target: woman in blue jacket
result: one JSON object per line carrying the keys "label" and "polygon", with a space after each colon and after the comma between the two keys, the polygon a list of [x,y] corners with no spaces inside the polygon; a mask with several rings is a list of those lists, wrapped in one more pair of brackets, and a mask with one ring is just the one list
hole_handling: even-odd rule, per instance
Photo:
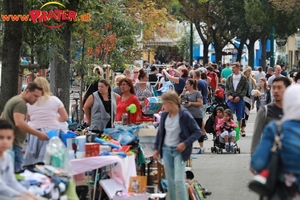
{"label": "woman in blue jacket", "polygon": [[[300,129],[300,112],[296,109],[300,107],[300,84],[296,84],[288,87],[285,91],[283,99],[283,109],[284,115],[282,119],[282,128],[281,137],[282,149],[279,151],[280,155],[280,167],[279,182],[274,199],[283,200],[291,200],[300,198]],[[274,138],[277,133],[275,121],[269,123],[267,127],[264,130],[261,141],[255,152],[252,157],[251,162],[251,169],[258,173],[267,167],[269,161],[270,155],[270,150],[273,145]]]}
{"label": "woman in blue jacket", "polygon": [[188,200],[188,196],[187,191],[185,184],[185,172],[186,162],[190,157],[192,150],[193,142],[197,140],[202,134],[198,125],[190,113],[190,112],[185,109],[180,107],[180,102],[178,96],[176,92],[172,91],[162,95],[162,100],[163,106],[166,112],[162,113],[161,118],[160,124],[156,138],[154,146],[154,151],[153,156],[154,160],[157,160],[159,156],[163,159],[164,167],[166,173],[166,177],[168,182],[168,192],[171,200]]}

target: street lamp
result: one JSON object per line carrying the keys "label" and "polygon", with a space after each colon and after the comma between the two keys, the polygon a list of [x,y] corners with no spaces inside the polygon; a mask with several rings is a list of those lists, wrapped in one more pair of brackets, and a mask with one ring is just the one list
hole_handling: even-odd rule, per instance
{"label": "street lamp", "polygon": [[271,52],[270,59],[270,67],[274,68],[275,63],[274,52],[274,38],[275,30],[274,26],[271,26],[271,38],[270,36],[271,43],[270,48]]}
{"label": "street lamp", "polygon": [[147,50],[148,54],[148,58],[147,58],[149,65],[150,63],[150,48],[148,46]]}
{"label": "street lamp", "polygon": [[193,67],[193,24],[194,23],[190,22],[190,66]]}

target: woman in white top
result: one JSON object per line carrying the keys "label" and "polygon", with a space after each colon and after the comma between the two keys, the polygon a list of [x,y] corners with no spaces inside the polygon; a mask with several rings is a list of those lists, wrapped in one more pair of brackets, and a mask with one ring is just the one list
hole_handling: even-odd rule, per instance
{"label": "woman in white top", "polygon": [[[37,77],[34,81],[37,85],[43,89],[43,96],[39,98],[35,104],[31,105],[27,104],[28,114],[28,119],[29,123],[33,128],[38,129],[52,129],[57,130],[60,126],[60,122],[66,122],[68,119],[68,115],[64,106],[60,99],[59,99],[51,93],[48,81],[43,77]],[[30,134],[27,138],[28,142],[26,151],[24,159],[24,163],[23,166],[29,166],[34,165],[38,163],[42,163],[48,141],[41,141],[35,136]]]}

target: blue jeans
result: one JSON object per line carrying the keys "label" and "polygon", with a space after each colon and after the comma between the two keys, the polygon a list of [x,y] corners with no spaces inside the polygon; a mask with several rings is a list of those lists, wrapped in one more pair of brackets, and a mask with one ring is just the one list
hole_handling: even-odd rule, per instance
{"label": "blue jeans", "polygon": [[232,102],[231,103],[228,99],[226,103],[227,103],[227,104],[230,108],[233,114],[234,113],[235,113],[237,118],[237,121],[241,121],[244,117],[245,105],[243,98],[241,99],[236,103]]}
{"label": "blue jeans", "polygon": [[176,147],[173,147],[163,146],[163,159],[164,167],[168,184],[168,191],[170,199],[171,200],[188,200],[188,196],[187,189],[185,183],[185,172],[186,162],[182,160],[182,156],[181,153],[176,150]]}
{"label": "blue jeans", "polygon": [[23,160],[22,147],[21,147],[14,145],[13,144],[13,149],[12,149],[14,153],[14,171],[17,172],[21,171],[22,169]]}

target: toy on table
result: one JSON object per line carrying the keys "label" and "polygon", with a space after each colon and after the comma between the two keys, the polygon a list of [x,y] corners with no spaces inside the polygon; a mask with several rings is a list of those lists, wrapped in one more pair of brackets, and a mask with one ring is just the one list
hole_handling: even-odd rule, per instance
{"label": "toy on table", "polygon": [[111,137],[111,136],[104,134],[102,134],[101,138],[99,139],[101,139],[107,142],[107,143],[111,143],[117,145],[117,146],[121,146],[120,142],[119,142]]}
{"label": "toy on table", "polygon": [[145,105],[142,108],[142,112],[145,114],[153,114],[157,113],[161,110],[162,106],[162,101],[160,97],[149,97],[145,99],[144,102]]}
{"label": "toy on table", "polygon": [[118,149],[122,147],[115,144],[104,140],[99,138],[95,138],[94,141],[95,142],[102,144],[106,144],[113,148],[117,148]]}
{"label": "toy on table", "polygon": [[137,109],[137,108],[135,104],[131,104],[125,109],[132,114],[136,113]]}
{"label": "toy on table", "polygon": [[126,106],[126,111],[127,109],[128,113],[123,113],[122,116],[122,123],[123,125],[127,125],[130,124],[130,114],[135,114],[137,110],[137,108],[135,104],[130,104],[127,108]]}

